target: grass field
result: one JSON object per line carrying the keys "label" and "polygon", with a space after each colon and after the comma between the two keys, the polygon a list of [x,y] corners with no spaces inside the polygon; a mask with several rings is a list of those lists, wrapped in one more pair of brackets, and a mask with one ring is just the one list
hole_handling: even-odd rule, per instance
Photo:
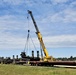
{"label": "grass field", "polygon": [[40,67],[34,66],[36,67],[29,66],[15,65],[0,65],[0,75],[76,75],[76,69],[66,68],[62,68],[48,67]]}

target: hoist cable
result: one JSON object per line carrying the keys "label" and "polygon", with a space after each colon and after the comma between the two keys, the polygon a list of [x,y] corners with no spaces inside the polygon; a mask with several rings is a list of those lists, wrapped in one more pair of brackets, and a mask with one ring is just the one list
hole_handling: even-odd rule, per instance
{"label": "hoist cable", "polygon": [[28,52],[30,48],[30,38],[31,40],[31,41],[33,44],[35,50],[37,51],[36,47],[34,43],[30,34],[30,30],[29,21],[29,14],[27,15],[28,23],[27,21],[28,27],[28,32],[27,39],[25,44],[24,53],[26,49],[26,53],[28,54],[30,52]]}
{"label": "hoist cable", "polygon": [[[27,35],[27,39],[25,44],[24,52],[25,52],[25,49],[27,50],[26,52],[28,51],[28,41],[30,40],[28,39],[29,38],[29,14],[27,14],[27,18],[28,20],[27,20],[27,24],[28,24],[28,35]],[[26,48],[27,48],[27,49]]]}
{"label": "hoist cable", "polygon": [[36,47],[32,39],[31,34],[30,36],[31,40],[36,51],[37,51]]}

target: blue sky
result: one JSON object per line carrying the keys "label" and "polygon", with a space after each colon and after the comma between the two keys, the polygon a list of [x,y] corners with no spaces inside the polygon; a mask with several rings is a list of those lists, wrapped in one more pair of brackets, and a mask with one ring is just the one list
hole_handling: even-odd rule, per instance
{"label": "blue sky", "polygon": [[[65,57],[76,56],[76,0],[39,0],[41,1],[37,0],[0,0],[0,56],[8,57],[8,56],[12,57],[12,55],[19,55],[20,57],[20,51],[21,53],[24,49],[26,41],[28,26],[28,24],[31,31],[30,34],[33,40],[35,45],[36,45],[37,50],[39,50],[40,46],[39,47],[39,42],[35,33],[36,32],[34,26],[30,17],[29,15],[29,21],[27,18],[28,14],[27,10],[31,10],[33,13],[35,19],[37,23],[39,29],[43,37],[44,42],[50,56],[51,54],[54,57]],[[33,50],[34,48],[32,44],[32,42],[30,42],[30,50]],[[28,51],[28,54],[30,54],[30,51]]]}

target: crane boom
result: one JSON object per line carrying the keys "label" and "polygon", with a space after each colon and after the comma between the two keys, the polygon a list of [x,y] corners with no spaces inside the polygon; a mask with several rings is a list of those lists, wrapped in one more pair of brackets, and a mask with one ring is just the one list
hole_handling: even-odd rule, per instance
{"label": "crane boom", "polygon": [[33,12],[28,10],[28,12],[30,15],[34,24],[36,31],[37,32],[39,32],[39,30],[36,23],[32,14],[32,13]]}
{"label": "crane boom", "polygon": [[43,41],[42,36],[38,28],[34,18],[32,13],[33,12],[28,10],[28,12],[30,15],[34,24],[36,31],[36,35],[37,33],[38,38],[43,50],[45,55],[45,59],[51,59],[51,58],[48,53]]}

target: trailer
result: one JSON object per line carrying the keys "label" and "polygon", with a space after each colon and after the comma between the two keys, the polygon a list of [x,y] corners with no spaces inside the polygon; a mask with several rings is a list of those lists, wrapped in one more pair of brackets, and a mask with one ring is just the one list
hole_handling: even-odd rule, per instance
{"label": "trailer", "polygon": [[30,61],[30,64],[33,66],[48,66],[61,65],[72,66],[76,66],[76,62],[74,61],[53,61],[49,62],[45,61],[47,62],[43,61]]}

